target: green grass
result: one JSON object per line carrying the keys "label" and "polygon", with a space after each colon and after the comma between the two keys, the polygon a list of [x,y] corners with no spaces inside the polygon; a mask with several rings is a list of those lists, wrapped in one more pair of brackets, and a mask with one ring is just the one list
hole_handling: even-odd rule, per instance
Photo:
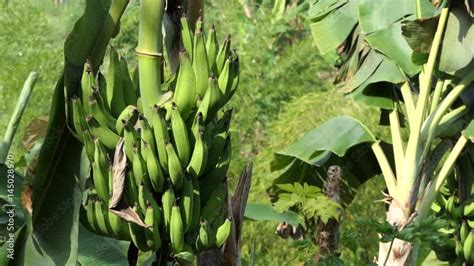
{"label": "green grass", "polygon": [[[235,150],[230,172],[231,183],[235,183],[242,167],[250,161],[254,161],[254,175],[250,198],[252,202],[269,203],[265,191],[276,174],[270,172],[269,165],[274,153],[296,140],[307,132],[333,116],[344,114],[353,115],[369,125],[375,125],[378,120],[377,112],[354,103],[335,91],[331,83],[331,69],[318,53],[308,30],[298,31],[298,38],[290,42],[280,34],[282,27],[289,27],[277,21],[268,13],[271,7],[266,6],[254,12],[254,19],[247,19],[239,0],[219,1],[206,1],[206,23],[216,25],[221,40],[228,34],[232,34],[233,46],[238,49],[241,63],[241,82],[238,91],[230,104],[235,110],[231,131]],[[3,63],[0,73],[0,127],[5,128],[23,83],[30,70],[38,70],[40,77],[21,125],[13,150],[19,156],[23,151],[20,142],[25,125],[35,117],[47,115],[55,81],[62,67],[62,50],[64,39],[74,20],[80,13],[81,2],[72,2],[65,7],[57,8],[50,5],[31,4],[16,0],[14,8],[2,9],[0,15],[0,58]],[[350,231],[355,243],[343,242],[342,256],[349,264],[360,265],[372,260],[377,248],[376,235],[367,228],[362,228],[354,221],[360,217],[372,217],[383,218],[383,204],[372,202],[381,197],[380,192],[383,188],[383,181],[378,177],[362,186],[358,195],[344,214],[342,231],[346,236]],[[242,254],[245,264],[249,264],[254,254],[256,265],[294,265],[299,263],[293,241],[281,239],[275,235],[276,224],[268,222],[249,222],[244,223]],[[137,64],[133,61],[137,30],[136,1],[126,12],[119,37],[111,43],[129,59],[131,65]]]}

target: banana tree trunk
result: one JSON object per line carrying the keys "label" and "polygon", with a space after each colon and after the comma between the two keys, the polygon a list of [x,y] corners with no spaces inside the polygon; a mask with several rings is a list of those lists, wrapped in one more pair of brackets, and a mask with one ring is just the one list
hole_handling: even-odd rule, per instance
{"label": "banana tree trunk", "polygon": [[[380,242],[379,247],[378,265],[415,265],[416,259],[416,251],[415,246],[411,243],[397,239],[391,242],[385,243]],[[404,226],[410,222],[412,216],[410,211],[406,211],[410,209],[409,204],[401,203],[397,200],[393,199],[390,204],[387,213],[386,221],[393,225],[396,224],[400,231]]]}

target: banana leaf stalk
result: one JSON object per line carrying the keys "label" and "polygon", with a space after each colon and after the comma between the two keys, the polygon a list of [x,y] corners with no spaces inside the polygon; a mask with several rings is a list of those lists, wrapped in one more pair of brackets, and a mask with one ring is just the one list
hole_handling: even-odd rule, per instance
{"label": "banana leaf stalk", "polygon": [[139,73],[139,83],[140,91],[145,117],[151,120],[151,107],[159,101],[161,94],[161,80],[162,82],[161,70],[163,58],[163,47],[162,38],[163,40],[161,29],[164,10],[164,0],[141,0],[140,7],[139,30],[139,35],[138,44],[136,50],[138,59]]}
{"label": "banana leaf stalk", "polygon": [[31,71],[27,79],[24,84],[17,103],[4,135],[3,139],[0,143],[0,163],[4,163],[6,159],[14,138],[15,134],[27,105],[38,76],[37,72]]}

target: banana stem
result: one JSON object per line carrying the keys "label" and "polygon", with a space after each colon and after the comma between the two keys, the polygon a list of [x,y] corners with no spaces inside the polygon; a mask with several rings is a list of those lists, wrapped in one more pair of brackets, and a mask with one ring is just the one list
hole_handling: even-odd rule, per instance
{"label": "banana stem", "polygon": [[29,101],[30,97],[38,76],[37,72],[31,71],[27,79],[24,84],[17,103],[14,110],[8,125],[3,139],[0,144],[0,163],[5,162],[16,132],[21,120],[23,114]]}
{"label": "banana stem", "polygon": [[432,203],[435,197],[444,181],[451,172],[453,168],[455,163],[468,141],[468,139],[462,134],[459,139],[455,145],[453,149],[444,163],[438,174],[431,182],[431,185],[427,189],[421,201],[419,209],[417,218],[418,220],[422,219],[428,215],[431,208]]}
{"label": "banana stem", "polygon": [[430,113],[433,113],[436,109],[437,105],[438,107],[439,101],[441,96],[445,81],[443,80],[438,80],[434,91],[431,104]]}
{"label": "banana stem", "polygon": [[[425,116],[428,99],[430,94],[431,82],[442,39],[445,29],[449,12],[449,4],[441,11],[441,15],[433,41],[428,60],[423,72],[420,75],[420,95],[418,99],[414,116],[413,126],[410,124],[410,133],[404,163],[404,177],[402,183],[403,191],[410,191],[410,189],[418,175],[420,162],[423,157],[421,156],[422,152],[420,149],[422,123]],[[406,197],[408,200],[409,196],[407,193]]]}
{"label": "banana stem", "polygon": [[393,152],[395,161],[396,171],[397,180],[400,180],[403,172],[403,167],[402,169],[404,157],[404,145],[401,133],[401,127],[399,121],[398,109],[396,106],[389,115],[390,126],[391,132]]}
{"label": "banana stem", "polygon": [[404,101],[408,118],[408,123],[409,121],[410,128],[412,128],[414,121],[413,122],[414,118],[413,116],[415,113],[415,109],[413,96],[408,81],[402,85],[401,89],[402,97]]}
{"label": "banana stem", "polygon": [[389,194],[395,197],[397,194],[397,181],[386,156],[380,145],[379,141],[377,141],[373,143],[371,147],[375,155],[383,174],[387,188],[389,192]]}
{"label": "banana stem", "polygon": [[162,29],[162,22],[164,10],[164,0],[141,0],[140,7],[139,36],[136,51],[138,59],[140,92],[143,105],[144,113],[146,118],[151,119],[151,109],[154,104],[158,103],[161,96],[161,83],[162,79],[161,75],[161,71],[163,56]]}

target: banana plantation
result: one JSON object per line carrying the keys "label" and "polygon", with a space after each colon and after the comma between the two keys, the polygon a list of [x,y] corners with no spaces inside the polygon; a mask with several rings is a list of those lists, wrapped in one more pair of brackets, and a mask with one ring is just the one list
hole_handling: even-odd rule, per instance
{"label": "banana plantation", "polygon": [[0,231],[0,265],[200,265],[474,265],[474,69],[474,1],[468,0],[93,0],[7,0],[0,3]]}

